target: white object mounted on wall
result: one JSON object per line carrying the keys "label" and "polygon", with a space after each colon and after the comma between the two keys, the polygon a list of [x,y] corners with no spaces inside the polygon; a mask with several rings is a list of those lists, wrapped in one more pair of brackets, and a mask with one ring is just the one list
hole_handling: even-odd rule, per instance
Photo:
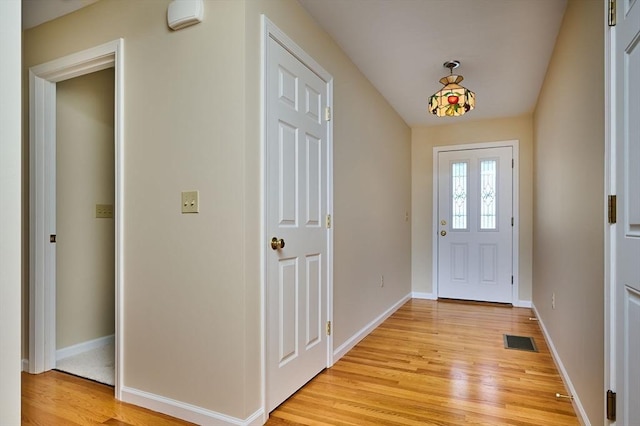
{"label": "white object mounted on wall", "polygon": [[203,18],[204,10],[203,0],[173,0],[168,7],[167,16],[168,26],[175,31],[202,22]]}

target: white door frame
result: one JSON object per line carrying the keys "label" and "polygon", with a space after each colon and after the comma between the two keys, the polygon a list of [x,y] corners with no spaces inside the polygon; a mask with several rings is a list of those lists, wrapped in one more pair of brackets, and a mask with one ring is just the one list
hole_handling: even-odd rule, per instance
{"label": "white door frame", "polygon": [[[266,395],[267,385],[266,381],[267,309],[266,303],[267,267],[267,246],[269,239],[266,226],[267,202],[268,189],[266,185],[267,181],[267,158],[266,154],[267,132],[267,89],[266,82],[269,47],[268,39],[272,38],[323,80],[327,86],[327,106],[332,109],[333,105],[333,77],[298,45],[272,22],[265,15],[261,15],[261,66],[260,70],[261,98],[260,127],[261,131],[260,158],[261,200],[260,225],[261,231],[260,235],[261,305],[261,383],[261,396],[265,422],[268,417],[268,411]],[[333,130],[332,121],[327,121],[327,214],[333,217]],[[327,231],[327,321],[332,321],[333,315],[333,225]],[[327,368],[333,366],[333,336],[329,335],[326,340],[327,344]]]}
{"label": "white door frame", "polygon": [[530,303],[522,302],[519,299],[519,215],[519,140],[504,141],[441,146],[433,146],[433,188],[432,193],[433,197],[432,214],[432,271],[433,295],[437,300],[438,290],[438,262],[439,258],[438,249],[438,244],[439,226],[438,219],[439,215],[438,208],[438,167],[438,157],[440,152],[469,150],[504,147],[511,147],[513,151],[513,157],[514,161],[513,170],[513,199],[512,197],[514,222],[512,238],[512,259],[513,271],[512,302],[513,306],[531,307]]}
{"label": "white door frame", "polygon": [[[616,275],[616,225],[609,225],[606,219],[608,215],[608,204],[603,202],[604,216],[604,310],[604,373],[603,396],[608,389],[616,390],[616,349],[615,345],[616,327],[615,317],[616,313],[616,295],[615,291]],[[615,28],[604,25],[605,39],[604,45],[605,67],[605,142],[604,199],[611,194],[616,194],[616,165],[615,138],[615,93],[616,77],[615,50],[613,32]],[[616,424],[606,419],[606,398],[603,398],[604,412],[603,424]],[[604,16],[608,16],[609,1],[605,0],[604,4],[605,12]]]}
{"label": "white door frame", "polygon": [[120,400],[122,383],[122,342],[123,234],[124,163],[123,158],[123,78],[124,74],[123,39],[122,38],[30,68],[29,73],[29,115],[30,165],[30,190],[29,317],[29,373],[37,374],[54,368],[56,347],[55,251],[49,241],[50,235],[56,233],[55,208],[56,202],[56,83],[111,67],[115,68],[115,97],[114,136],[115,158],[115,305],[115,396]]}

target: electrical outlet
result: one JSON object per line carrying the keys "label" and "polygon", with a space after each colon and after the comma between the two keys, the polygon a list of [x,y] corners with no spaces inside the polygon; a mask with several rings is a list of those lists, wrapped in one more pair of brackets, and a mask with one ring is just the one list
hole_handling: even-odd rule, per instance
{"label": "electrical outlet", "polygon": [[384,287],[384,275],[381,274],[380,277],[380,287]]}
{"label": "electrical outlet", "polygon": [[95,217],[98,218],[113,218],[113,205],[109,204],[96,204],[95,207]]}
{"label": "electrical outlet", "polygon": [[182,209],[182,213],[199,213],[199,191],[183,191],[182,194],[181,201]]}
{"label": "electrical outlet", "polygon": [[556,304],[555,293],[556,292],[552,293],[552,309],[555,309],[556,308]]}

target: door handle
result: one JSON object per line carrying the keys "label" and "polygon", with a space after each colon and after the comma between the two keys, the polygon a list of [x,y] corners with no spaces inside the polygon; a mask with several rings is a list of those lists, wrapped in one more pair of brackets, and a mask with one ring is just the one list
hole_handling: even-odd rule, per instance
{"label": "door handle", "polygon": [[275,237],[273,237],[271,241],[271,247],[273,250],[277,250],[281,249],[285,247],[285,242],[283,239],[279,239]]}
{"label": "door handle", "polygon": [[446,237],[447,232],[444,230],[443,229],[440,233],[440,235],[444,237],[445,235]]}

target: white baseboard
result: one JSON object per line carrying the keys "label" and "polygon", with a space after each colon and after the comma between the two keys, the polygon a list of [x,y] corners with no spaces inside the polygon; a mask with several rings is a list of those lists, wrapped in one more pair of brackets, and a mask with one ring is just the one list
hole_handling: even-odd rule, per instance
{"label": "white baseboard", "polygon": [[126,387],[122,387],[122,401],[181,419],[204,426],[220,426],[224,425],[235,426],[258,426],[263,424],[264,413],[262,408],[258,410],[246,419],[240,419],[220,413],[168,398],[135,389]]}
{"label": "white baseboard", "polygon": [[412,294],[410,293],[405,296],[359,331],[336,349],[334,350],[333,359],[334,363],[338,361],[342,357],[358,343],[398,309],[411,298]]}
{"label": "white baseboard", "polygon": [[415,299],[416,299],[437,300],[437,296],[433,293],[432,293],[412,292],[411,297]]}
{"label": "white baseboard", "polygon": [[538,312],[534,304],[532,302],[532,308],[537,319],[546,342],[550,349],[552,357],[563,381],[571,396],[573,396],[572,404],[576,412],[581,425],[587,426],[591,426],[585,410],[567,372],[546,328],[543,321]]}
{"label": "white baseboard", "polygon": [[25,372],[29,372],[29,363],[28,359],[22,359],[22,371]]}
{"label": "white baseboard", "polygon": [[110,335],[95,339],[70,346],[57,350],[56,351],[56,361],[88,351],[112,343],[116,340],[114,335]]}
{"label": "white baseboard", "polygon": [[532,308],[532,302],[529,300],[519,300],[514,305],[515,307],[528,308]]}

